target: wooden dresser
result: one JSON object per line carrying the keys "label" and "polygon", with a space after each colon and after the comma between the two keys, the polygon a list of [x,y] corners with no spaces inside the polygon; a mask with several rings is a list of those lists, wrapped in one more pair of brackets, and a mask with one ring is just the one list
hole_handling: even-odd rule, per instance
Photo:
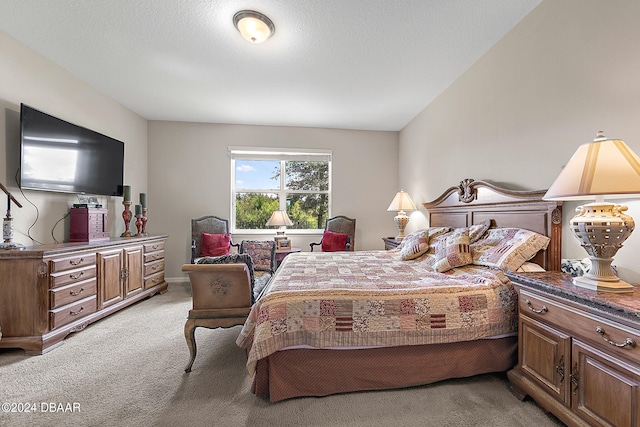
{"label": "wooden dresser", "polygon": [[382,239],[384,243],[385,248],[383,249],[387,250],[391,250],[396,248],[400,245],[401,241],[398,240],[397,241],[395,237],[383,237]]}
{"label": "wooden dresser", "polygon": [[118,238],[97,242],[52,244],[30,247],[20,250],[10,250],[0,251],[0,328],[2,332],[0,348],[22,348],[29,354],[41,354],[59,345],[68,334],[84,329],[87,325],[153,294],[166,292],[167,285],[164,279],[164,249],[167,236],[152,236],[137,238]]}
{"label": "wooden dresser", "polygon": [[542,407],[555,415],[567,425],[622,426],[640,426],[640,289],[636,288],[632,294],[614,294],[587,290],[574,286],[570,275],[557,272],[507,274],[518,290],[519,306],[519,330],[518,365],[508,373],[512,389],[521,399],[529,395]]}

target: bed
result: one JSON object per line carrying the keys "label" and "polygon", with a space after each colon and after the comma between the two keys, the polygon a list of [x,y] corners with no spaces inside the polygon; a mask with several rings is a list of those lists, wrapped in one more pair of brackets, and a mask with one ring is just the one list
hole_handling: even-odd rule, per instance
{"label": "bed", "polygon": [[[287,257],[254,306],[237,340],[238,345],[248,350],[247,370],[253,379],[252,392],[273,402],[301,396],[323,396],[337,393],[405,387],[511,369],[517,363],[517,295],[501,268],[527,267],[560,270],[561,226],[561,202],[542,201],[543,191],[513,191],[485,182],[465,179],[432,202],[425,203],[430,228],[410,233],[399,249],[387,251],[360,251],[345,253],[297,253]],[[505,241],[505,235],[528,235],[524,263],[501,246],[490,248],[491,239]],[[456,252],[460,247],[474,253],[472,264],[466,252]],[[508,262],[495,265],[496,257]]]}

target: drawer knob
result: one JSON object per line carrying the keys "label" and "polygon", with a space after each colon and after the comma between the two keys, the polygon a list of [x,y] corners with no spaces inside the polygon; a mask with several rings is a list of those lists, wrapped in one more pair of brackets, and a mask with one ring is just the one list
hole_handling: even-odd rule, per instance
{"label": "drawer knob", "polygon": [[633,348],[636,346],[636,342],[631,338],[627,338],[621,343],[617,343],[613,341],[612,341],[608,338],[606,333],[602,327],[601,326],[597,326],[595,330],[600,335],[601,335],[604,340],[604,341],[613,346],[622,348],[628,346]]}
{"label": "drawer knob", "polygon": [[548,310],[548,309],[544,304],[541,309],[537,309],[533,308],[531,301],[527,299],[526,301],[525,299],[525,303],[531,311],[538,314],[542,314],[547,312]]}

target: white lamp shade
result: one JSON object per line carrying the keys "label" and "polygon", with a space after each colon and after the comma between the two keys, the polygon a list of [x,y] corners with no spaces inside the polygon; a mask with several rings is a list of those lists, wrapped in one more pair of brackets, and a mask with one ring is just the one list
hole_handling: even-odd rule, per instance
{"label": "white lamp shade", "polygon": [[603,138],[600,132],[594,142],[581,145],[560,173],[543,198],[549,200],[585,200],[592,199],[596,196],[620,196],[636,194],[640,194],[640,159],[623,141]]}
{"label": "white lamp shade", "polygon": [[402,190],[397,193],[389,206],[387,210],[390,211],[396,211],[415,210],[416,208],[413,202],[407,193]]}
{"label": "white lamp shade", "polygon": [[286,211],[282,210],[277,210],[272,213],[270,218],[265,225],[270,226],[290,226],[294,224],[287,215]]}

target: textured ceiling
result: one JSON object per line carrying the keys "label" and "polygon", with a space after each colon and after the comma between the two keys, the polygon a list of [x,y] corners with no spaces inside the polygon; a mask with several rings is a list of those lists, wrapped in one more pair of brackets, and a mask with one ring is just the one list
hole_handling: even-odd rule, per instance
{"label": "textured ceiling", "polygon": [[[540,0],[137,0],[0,0],[0,29],[110,97],[149,120],[162,120],[380,130],[400,130],[536,6]],[[269,16],[276,26],[276,34],[262,45],[250,44],[241,37],[232,24],[233,13],[244,9],[256,10]]]}

